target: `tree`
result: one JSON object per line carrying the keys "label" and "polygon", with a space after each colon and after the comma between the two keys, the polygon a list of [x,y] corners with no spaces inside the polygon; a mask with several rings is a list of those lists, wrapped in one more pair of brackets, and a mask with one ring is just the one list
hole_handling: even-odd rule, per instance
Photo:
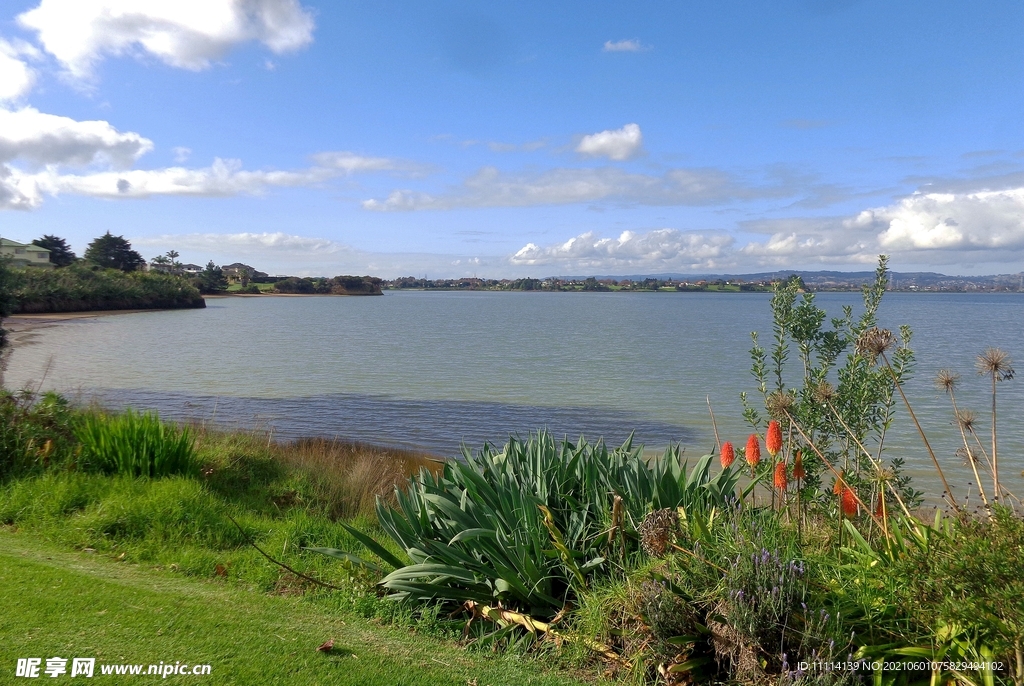
{"label": "tree", "polygon": [[[15,306],[14,289],[14,274],[9,268],[6,259],[0,258],[0,323],[4,317],[9,316],[13,311]],[[6,345],[6,331],[0,327],[0,350]],[[0,364],[0,377],[2,377],[2,364]]]}
{"label": "tree", "polygon": [[67,266],[75,262],[77,258],[64,239],[53,235],[44,235],[43,237],[32,241],[32,244],[46,249],[50,251],[49,261],[58,267]]}
{"label": "tree", "polygon": [[209,261],[204,270],[197,275],[193,281],[197,288],[204,294],[222,291],[227,288],[227,280],[224,275],[222,269],[212,261]]}
{"label": "tree", "polygon": [[84,259],[102,267],[117,269],[127,272],[136,271],[144,265],[145,261],[140,254],[131,248],[131,244],[122,236],[114,236],[108,231],[102,236],[97,238],[90,243],[85,252]]}

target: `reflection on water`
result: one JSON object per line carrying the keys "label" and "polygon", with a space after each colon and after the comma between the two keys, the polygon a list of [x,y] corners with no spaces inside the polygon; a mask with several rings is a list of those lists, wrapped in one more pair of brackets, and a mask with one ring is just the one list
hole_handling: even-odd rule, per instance
{"label": "reflection on water", "polygon": [[651,420],[634,413],[579,407],[543,407],[445,400],[413,400],[352,394],[335,394],[311,397],[279,399],[203,396],[194,396],[176,393],[108,389],[95,392],[95,397],[107,408],[142,407],[157,409],[162,416],[178,421],[211,422],[221,426],[271,432],[276,439],[294,439],[309,436],[343,437],[348,440],[424,449],[439,455],[459,455],[461,442],[476,450],[486,442],[501,444],[510,434],[524,436],[545,428],[557,437],[568,436],[573,440],[582,434],[590,438],[604,437],[610,445],[621,445],[634,430],[634,442],[654,446],[694,442],[696,433],[683,427]]}
{"label": "reflection on water", "polygon": [[[207,309],[100,317],[41,328],[30,343],[16,348],[9,361],[8,386],[36,385],[52,359],[41,386],[85,396],[100,391],[107,402],[156,408],[173,417],[212,418],[243,426],[259,420],[287,437],[310,433],[423,447],[451,454],[464,439],[470,446],[547,426],[557,434],[604,436],[613,444],[635,429],[649,448],[680,440],[691,455],[705,452],[713,440],[706,398],[711,397],[722,437],[742,443],[749,430],[742,421],[739,393],[757,393],[750,372],[750,331],[760,330],[762,344],[771,344],[771,325],[767,294],[495,293],[393,292],[377,298],[235,298],[211,300]],[[1024,296],[1017,294],[894,294],[886,294],[879,314],[881,325],[895,331],[902,322],[911,325],[918,364],[906,390],[955,488],[965,490],[971,472],[955,454],[960,440],[947,399],[931,382],[939,368],[950,367],[963,374],[958,403],[979,413],[979,434],[988,432],[989,385],[974,373],[974,357],[988,345],[1004,348],[1024,367]],[[1024,493],[1024,377],[1000,384],[1000,458],[1006,483]],[[903,456],[920,487],[936,492],[929,459],[903,407],[898,405],[892,430],[886,438],[889,454]],[[860,310],[859,293],[822,293],[816,301],[835,317],[846,304]]]}

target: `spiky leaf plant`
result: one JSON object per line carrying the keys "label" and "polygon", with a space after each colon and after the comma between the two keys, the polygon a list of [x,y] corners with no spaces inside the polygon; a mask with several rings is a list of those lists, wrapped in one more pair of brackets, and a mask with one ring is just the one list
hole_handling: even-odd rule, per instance
{"label": "spiky leaf plant", "polygon": [[[384,577],[380,584],[396,597],[414,600],[473,601],[518,609],[538,618],[553,616],[588,585],[593,575],[605,573],[638,549],[637,525],[651,509],[678,508],[695,511],[724,506],[735,499],[738,473],[730,468],[711,476],[712,455],[701,457],[691,470],[680,460],[677,448],[670,448],[659,458],[647,461],[631,440],[611,451],[602,443],[558,441],[543,431],[524,441],[513,437],[499,450],[487,444],[476,455],[464,448],[464,460],[449,462],[439,475],[424,471],[396,494],[395,507],[379,500],[377,510],[381,526],[406,554],[408,562]],[[368,546],[376,552],[380,545]]]}

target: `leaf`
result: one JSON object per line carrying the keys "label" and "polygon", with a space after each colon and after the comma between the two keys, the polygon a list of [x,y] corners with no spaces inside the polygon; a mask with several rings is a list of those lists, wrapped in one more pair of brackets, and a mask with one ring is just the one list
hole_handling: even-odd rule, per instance
{"label": "leaf", "polygon": [[347,562],[376,573],[383,573],[382,568],[374,563],[367,561],[353,554],[340,550],[332,548],[304,547],[303,549]]}
{"label": "leaf", "polygon": [[386,563],[396,568],[400,568],[406,565],[403,562],[386,549],[378,542],[368,535],[343,522],[339,522],[343,528]]}

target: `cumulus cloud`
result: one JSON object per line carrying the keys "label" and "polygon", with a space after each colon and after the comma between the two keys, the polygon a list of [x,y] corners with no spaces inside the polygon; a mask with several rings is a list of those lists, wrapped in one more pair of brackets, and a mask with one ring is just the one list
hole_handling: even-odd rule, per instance
{"label": "cumulus cloud", "polygon": [[[0,109],[0,209],[30,210],[39,207],[47,195],[72,194],[111,199],[144,198],[156,195],[203,196],[257,195],[272,187],[306,186],[318,184],[338,176],[382,171],[412,172],[421,168],[406,161],[379,157],[368,157],[349,152],[326,152],[313,155],[311,167],[295,170],[244,170],[240,161],[216,159],[208,168],[173,167],[157,169],[130,169],[141,156],[153,149],[153,142],[136,133],[119,131],[107,121],[84,121],[43,113],[30,106],[17,110]],[[187,148],[174,148],[176,160],[184,161],[190,152]]]}
{"label": "cumulus cloud", "polygon": [[154,147],[151,141],[134,132],[121,132],[105,121],[79,121],[66,117],[42,113],[30,106],[14,111],[0,109],[0,163],[21,160],[40,165],[62,164],[67,165],[86,165],[96,162],[108,163],[120,167],[129,166]]}
{"label": "cumulus cloud", "polygon": [[206,0],[202,2],[173,0],[42,0],[38,6],[18,16],[18,23],[24,28],[35,31],[44,49],[62,63],[73,76],[80,78],[89,77],[96,63],[106,55],[149,54],[172,66],[193,70],[204,69],[235,45],[250,41],[259,41],[278,54],[302,48],[311,42],[314,25],[312,14],[295,0]]}
{"label": "cumulus cloud", "polygon": [[22,41],[10,41],[0,38],[0,103],[17,101],[24,97],[34,86],[36,79],[36,73],[23,58],[27,57],[35,59],[39,56],[38,50],[29,44]]}
{"label": "cumulus cloud", "polygon": [[438,195],[408,190],[395,190],[384,199],[371,199],[363,202],[364,209],[380,211],[444,210],[471,207],[517,207],[599,202],[604,201],[650,205],[675,205],[696,206],[766,197],[789,197],[798,190],[789,180],[772,178],[766,183],[746,183],[720,170],[709,168],[673,169],[661,175],[630,173],[614,167],[584,169],[560,168],[536,174],[505,174],[493,167],[484,167],[459,187]]}
{"label": "cumulus cloud", "polygon": [[642,134],[639,126],[634,123],[630,123],[617,130],[607,130],[584,136],[577,145],[576,152],[589,157],[606,157],[612,160],[623,161],[633,158],[642,151],[643,141]]}
{"label": "cumulus cloud", "polygon": [[639,52],[648,49],[637,39],[621,39],[623,40],[613,41],[609,40],[604,43],[603,48],[603,52]]}
{"label": "cumulus cloud", "polygon": [[733,239],[725,232],[701,232],[660,229],[644,233],[625,231],[616,238],[603,238],[592,232],[586,232],[560,244],[544,247],[529,243],[511,257],[510,261],[517,265],[557,265],[572,269],[600,269],[639,268],[652,270],[706,268],[712,267],[733,243]]}

